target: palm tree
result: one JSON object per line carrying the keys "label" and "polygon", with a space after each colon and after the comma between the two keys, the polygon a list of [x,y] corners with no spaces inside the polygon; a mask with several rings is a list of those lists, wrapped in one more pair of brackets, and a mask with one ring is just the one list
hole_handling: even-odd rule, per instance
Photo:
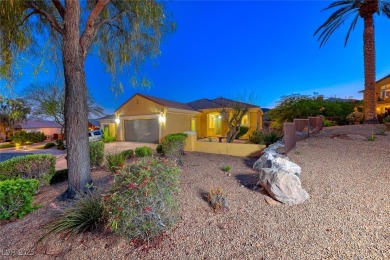
{"label": "palm tree", "polygon": [[342,1],[336,1],[332,3],[326,8],[323,11],[335,8],[339,8],[315,31],[314,35],[318,35],[318,40],[321,41],[320,46],[321,47],[325,44],[334,31],[338,29],[343,23],[351,17],[353,18],[347,33],[344,46],[347,44],[350,33],[355,27],[360,16],[364,20],[363,42],[364,66],[365,89],[364,90],[364,105],[365,123],[377,123],[378,121],[376,111],[376,97],[375,92],[376,72],[375,49],[374,19],[373,17],[375,13],[379,14],[381,12],[390,18],[390,1],[372,0],[344,0]]}

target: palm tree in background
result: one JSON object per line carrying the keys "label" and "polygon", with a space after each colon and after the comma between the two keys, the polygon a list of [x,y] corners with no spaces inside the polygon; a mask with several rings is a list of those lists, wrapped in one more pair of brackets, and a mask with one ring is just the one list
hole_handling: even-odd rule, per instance
{"label": "palm tree in background", "polygon": [[375,93],[376,71],[375,48],[374,17],[374,13],[380,14],[381,12],[385,15],[390,18],[390,1],[372,0],[346,0],[342,1],[335,1],[322,11],[337,8],[325,22],[315,31],[314,35],[318,35],[318,40],[321,41],[320,46],[321,47],[325,44],[334,31],[338,29],[348,19],[352,18],[352,22],[348,30],[344,44],[346,47],[350,33],[355,27],[359,17],[363,19],[364,23],[363,40],[364,68],[365,87],[364,92],[364,105],[365,123],[377,123],[378,121],[376,111],[376,97]]}

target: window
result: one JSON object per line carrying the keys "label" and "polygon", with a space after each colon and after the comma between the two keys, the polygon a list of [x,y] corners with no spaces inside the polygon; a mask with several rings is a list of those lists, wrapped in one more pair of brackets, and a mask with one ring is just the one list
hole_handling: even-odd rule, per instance
{"label": "window", "polygon": [[244,115],[241,121],[241,124],[245,126],[248,126],[249,124],[249,115],[247,114],[245,115]]}
{"label": "window", "polygon": [[381,98],[383,99],[390,98],[390,84],[388,85],[382,86],[381,89]]}

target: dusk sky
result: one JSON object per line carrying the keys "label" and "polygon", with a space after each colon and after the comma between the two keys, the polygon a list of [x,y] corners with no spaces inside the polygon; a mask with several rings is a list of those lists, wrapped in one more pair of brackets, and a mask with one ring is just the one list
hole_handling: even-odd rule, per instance
{"label": "dusk sky", "polygon": [[[134,88],[127,83],[129,79],[123,75],[119,77],[125,84],[125,92],[116,96],[110,88],[111,77],[105,70],[97,56],[92,55],[87,59],[86,66],[87,83],[97,103],[103,106],[107,113],[111,113],[136,92],[182,102],[189,102],[197,99],[223,97],[232,98],[256,91],[258,97],[257,104],[263,107],[273,107],[282,96],[293,94],[310,94],[317,92],[327,97],[344,97],[363,98],[358,92],[364,88],[362,31],[363,25],[361,19],[344,48],[344,40],[349,24],[345,25],[333,35],[324,47],[319,48],[319,44],[313,33],[332,12],[321,12],[331,1],[175,1],[166,3],[168,11],[172,14],[177,25],[177,30],[163,38],[161,49],[162,55],[146,64],[142,71],[153,84],[150,89]],[[390,74],[390,20],[376,16],[375,21],[377,65],[377,79]],[[41,82],[50,79],[49,75],[42,71],[37,78],[26,72],[15,88],[20,90],[31,83]]]}

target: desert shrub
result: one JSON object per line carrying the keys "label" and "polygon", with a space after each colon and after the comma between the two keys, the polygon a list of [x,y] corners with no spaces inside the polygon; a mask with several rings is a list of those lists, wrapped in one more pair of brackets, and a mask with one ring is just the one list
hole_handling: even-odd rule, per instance
{"label": "desert shrub", "polygon": [[112,136],[111,136],[110,132],[108,128],[104,128],[103,131],[103,141],[104,143],[108,143],[111,142],[116,141],[116,138]]}
{"label": "desert shrub", "polygon": [[51,143],[47,143],[44,145],[44,149],[48,149],[53,147],[56,146],[54,143],[50,142]]}
{"label": "desert shrub", "polygon": [[122,153],[125,159],[130,159],[133,155],[134,157],[134,150],[130,149],[126,149],[128,150],[123,150]]}
{"label": "desert shrub", "polygon": [[143,241],[151,239],[173,225],[179,219],[178,202],[177,194],[179,189],[179,169],[175,163],[169,159],[149,157],[134,164],[126,165],[118,174],[114,175],[114,180],[107,195],[105,195],[103,204],[105,209],[105,214],[108,221],[107,225],[113,232],[131,240],[136,239]]}
{"label": "desert shrub", "polygon": [[282,132],[279,130],[271,129],[267,129],[269,130],[254,130],[249,137],[250,142],[252,143],[259,144],[263,144],[267,146],[274,143],[282,138]]}
{"label": "desert shrub", "polygon": [[15,157],[0,163],[0,180],[21,178],[24,179],[37,179],[41,185],[49,184],[50,180],[55,173],[55,169],[56,157],[50,154],[33,154],[31,155],[21,156]]}
{"label": "desert shrub", "polygon": [[39,206],[32,206],[34,196],[37,192],[39,184],[38,180],[32,179],[28,179],[24,180],[19,178],[15,179],[0,181],[0,219],[8,219],[21,218],[27,214],[31,212]]}
{"label": "desert shrub", "polygon": [[59,150],[63,150],[67,149],[65,147],[64,141],[62,139],[58,139],[54,142],[56,142],[57,148]]}
{"label": "desert shrub", "polygon": [[159,154],[163,154],[163,148],[161,144],[158,144],[156,148],[156,152]]}
{"label": "desert shrub", "polygon": [[90,155],[90,163],[91,167],[95,167],[100,166],[103,164],[104,158],[104,144],[102,141],[99,141],[95,142],[91,142],[89,143]]}
{"label": "desert shrub", "polygon": [[152,155],[152,149],[150,147],[146,146],[143,146],[135,148],[135,155],[138,157],[143,157]]}
{"label": "desert shrub", "polygon": [[338,125],[336,123],[330,120],[324,119],[323,122],[323,127],[328,127]]}
{"label": "desert shrub", "polygon": [[364,118],[364,114],[360,112],[353,112],[349,114],[346,118],[349,122],[350,123],[362,123]]}
{"label": "desert shrub", "polygon": [[98,230],[102,227],[103,217],[103,209],[101,195],[98,191],[80,195],[80,197],[74,204],[67,208],[60,214],[51,222],[45,226],[46,233],[41,239],[47,238],[50,235],[64,232],[70,236],[72,236],[83,232],[90,231]]}
{"label": "desert shrub", "polygon": [[123,167],[125,162],[126,158],[123,152],[119,152],[117,153],[108,153],[106,156],[107,166],[111,173],[116,173],[119,169]]}
{"label": "desert shrub", "polygon": [[390,123],[390,115],[383,117],[382,121],[383,121],[384,124]]}
{"label": "desert shrub", "polygon": [[50,185],[62,182],[67,180],[68,178],[68,169],[63,169],[61,170],[56,170],[54,174],[50,181]]}
{"label": "desert shrub", "polygon": [[167,157],[171,159],[178,160],[180,163],[183,155],[184,155],[184,151],[185,141],[188,135],[184,133],[174,133],[176,134],[172,134],[165,136],[165,137],[161,145],[162,145],[163,154]]}
{"label": "desert shrub", "polygon": [[229,172],[231,169],[231,167],[227,165],[225,166],[224,166],[220,169],[224,172]]}
{"label": "desert shrub", "polygon": [[240,126],[239,132],[235,139],[239,139],[240,138],[248,132],[249,128],[250,127],[244,126]]}
{"label": "desert shrub", "polygon": [[208,194],[207,199],[209,203],[210,206],[215,210],[221,209],[225,210],[228,208],[227,201],[225,194],[222,192],[222,188],[220,187],[214,189],[213,190],[212,188]]}

